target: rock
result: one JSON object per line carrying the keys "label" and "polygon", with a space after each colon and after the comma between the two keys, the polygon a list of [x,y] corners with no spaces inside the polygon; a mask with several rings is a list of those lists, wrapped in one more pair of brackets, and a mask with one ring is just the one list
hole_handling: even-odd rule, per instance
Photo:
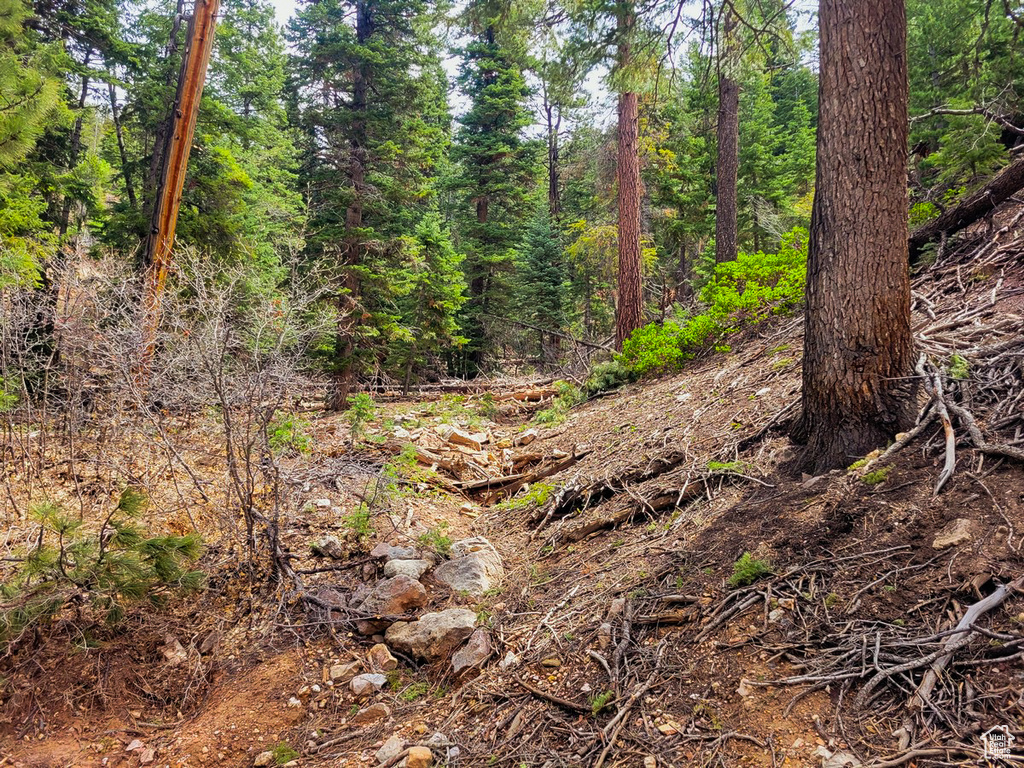
{"label": "rock", "polygon": [[408,755],[405,760],[406,768],[430,768],[433,762],[433,755],[430,749],[426,747],[417,746],[409,749]]}
{"label": "rock", "polygon": [[440,424],[435,429],[438,435],[447,442],[452,444],[465,446],[477,452],[481,451],[482,442],[486,440],[486,434],[470,434],[463,431],[450,425],[444,424]]}
{"label": "rock", "polygon": [[418,555],[417,551],[413,548],[406,548],[393,546],[383,542],[374,547],[369,554],[375,558],[388,560],[401,559],[415,559]]}
{"label": "rock", "polygon": [[740,683],[737,689],[737,694],[743,697],[749,696],[753,694],[754,690],[749,684],[749,681],[745,679],[741,679]]}
{"label": "rock", "polygon": [[219,645],[223,636],[221,632],[217,630],[214,630],[207,634],[200,644],[199,651],[201,655],[207,655],[212,653]]}
{"label": "rock", "polygon": [[384,703],[377,703],[358,711],[353,715],[350,722],[355,725],[367,725],[385,720],[391,716],[391,711]]}
{"label": "rock", "polygon": [[814,753],[822,758],[822,768],[860,768],[863,764],[851,752],[841,751],[832,752],[823,746],[819,746]]}
{"label": "rock", "polygon": [[348,682],[357,675],[362,667],[362,663],[358,661],[347,663],[331,665],[329,672],[329,679],[336,683],[343,683]]}
{"label": "rock", "polygon": [[311,545],[312,554],[318,557],[325,557],[333,559],[344,559],[346,555],[345,550],[340,540],[335,536],[325,536],[315,542]]}
{"label": "rock", "polygon": [[399,575],[403,575],[415,580],[420,579],[425,572],[432,566],[428,561],[422,559],[408,560],[395,560],[390,560],[384,565],[383,573],[385,577],[390,578]]}
{"label": "rock", "polygon": [[660,732],[665,735],[675,735],[679,733],[682,727],[679,723],[669,720],[664,723],[658,725],[657,727]]}
{"label": "rock", "polygon": [[314,501],[314,506],[318,509],[324,510],[329,509],[332,505],[331,500],[327,498],[321,498]]}
{"label": "rock", "polygon": [[368,658],[371,668],[381,671],[390,671],[396,669],[398,665],[397,659],[392,654],[387,646],[382,643],[378,643],[369,650]]}
{"label": "rock", "polygon": [[[424,606],[427,601],[426,590],[420,582],[402,574],[379,582],[359,608],[362,612],[382,617],[400,615]],[[386,619],[359,620],[356,625],[358,631],[365,635],[371,635],[386,628],[390,622]]]}
{"label": "rock", "polygon": [[538,436],[538,431],[531,428],[521,433],[515,441],[517,445],[526,446],[533,442]]}
{"label": "rock", "polygon": [[405,747],[405,740],[399,736],[394,735],[385,741],[382,747],[374,754],[378,764],[385,763],[395,757],[403,751]]}
{"label": "rock", "polygon": [[473,632],[476,620],[475,612],[467,609],[454,608],[434,613],[427,613],[414,622],[396,622],[386,631],[386,637],[389,644],[400,651],[428,661],[441,659],[446,657]]}
{"label": "rock", "polygon": [[561,660],[555,657],[552,657],[544,659],[540,662],[542,666],[549,668],[559,668],[562,664]]}
{"label": "rock", "polygon": [[155,750],[152,748],[146,748],[141,754],[139,759],[140,765],[147,765],[153,763],[155,760]]}
{"label": "rock", "polygon": [[254,768],[262,768],[273,765],[274,761],[274,754],[270,751],[265,751],[258,754],[255,758],[253,764]]}
{"label": "rock", "polygon": [[487,539],[479,536],[455,542],[451,548],[452,558],[438,566],[434,572],[434,577],[440,582],[450,587],[454,591],[467,593],[478,598],[497,584],[504,575],[504,570],[500,556]]}
{"label": "rock", "polygon": [[616,617],[622,614],[625,608],[626,600],[625,598],[616,598],[611,601],[608,612],[608,618],[611,619]]}
{"label": "rock", "polygon": [[785,614],[784,610],[780,608],[776,608],[769,612],[768,617],[768,621],[772,623],[776,623],[780,621],[784,618]]}
{"label": "rock", "polygon": [[499,666],[502,670],[506,670],[514,666],[518,663],[518,658],[514,652],[508,651],[503,659],[499,662]]}
{"label": "rock", "polygon": [[293,696],[288,699],[287,706],[290,708],[297,708],[302,707],[302,701],[298,698]]}
{"label": "rock", "polygon": [[482,667],[492,653],[492,647],[489,634],[485,629],[478,629],[473,632],[466,645],[455,653],[452,658],[453,671],[458,675],[470,669]]}
{"label": "rock", "polygon": [[139,739],[133,739],[128,745],[125,750],[127,752],[136,751],[144,749],[144,743]]}
{"label": "rock", "polygon": [[645,756],[643,764],[645,768],[657,768],[657,759],[653,754]]}
{"label": "rock", "polygon": [[934,539],[932,545],[934,549],[941,550],[970,541],[973,537],[972,532],[973,524],[971,520],[964,518],[957,518],[941,530]]}
{"label": "rock", "polygon": [[598,635],[598,644],[600,649],[603,650],[607,649],[611,642],[612,636],[612,625],[608,622],[604,622],[599,626]]}
{"label": "rock", "polygon": [[165,643],[160,649],[161,652],[169,666],[178,666],[187,660],[188,654],[180,642],[173,635],[167,634],[165,637]]}
{"label": "rock", "polygon": [[376,673],[365,673],[353,677],[349,684],[352,691],[356,696],[363,696],[381,690],[387,682],[387,678],[385,675]]}
{"label": "rock", "polygon": [[[409,431],[402,427],[396,427],[393,432],[394,437],[399,440],[408,441],[412,441],[412,433]],[[385,762],[384,760],[379,762]]]}

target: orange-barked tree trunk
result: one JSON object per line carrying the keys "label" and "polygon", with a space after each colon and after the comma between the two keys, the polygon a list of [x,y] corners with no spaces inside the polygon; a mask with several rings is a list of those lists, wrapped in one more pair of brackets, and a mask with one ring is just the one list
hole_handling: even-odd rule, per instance
{"label": "orange-barked tree trunk", "polygon": [[914,390],[908,255],[906,18],[904,0],[820,0],[820,118],[817,141],[816,192],[813,205],[808,263],[803,370],[802,414],[793,438],[807,443],[807,463],[817,472],[846,465],[887,442],[910,422]]}

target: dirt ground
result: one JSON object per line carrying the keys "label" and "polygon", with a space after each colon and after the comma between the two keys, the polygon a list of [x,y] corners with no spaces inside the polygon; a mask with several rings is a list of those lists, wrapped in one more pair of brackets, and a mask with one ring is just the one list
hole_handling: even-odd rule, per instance
{"label": "dirt ground", "polygon": [[[302,766],[377,766],[374,752],[392,735],[431,746],[437,763],[458,766],[727,766],[958,765],[983,761],[981,732],[1003,724],[1019,734],[1024,717],[1024,601],[1015,593],[976,624],[983,632],[956,654],[941,677],[931,712],[910,705],[933,653],[970,606],[1022,574],[1024,479],[1019,461],[976,451],[961,438],[955,474],[938,496],[932,490],[944,458],[941,425],[933,423],[902,450],[870,466],[811,478],[800,473],[787,429],[799,398],[800,319],[785,317],[733,338],[729,353],[709,355],[678,375],[637,383],[573,407],[559,423],[533,421],[551,398],[495,411],[490,394],[384,401],[370,432],[382,438],[352,451],[348,427],[341,415],[310,414],[311,453],[290,460],[281,539],[310,588],[348,593],[379,575],[366,553],[378,542],[425,547],[432,539],[484,535],[499,549],[506,572],[500,588],[476,600],[428,581],[429,610],[467,605],[490,633],[495,653],[478,675],[455,680],[447,663],[416,666],[403,661],[384,691],[363,700],[327,681],[330,665],[361,658],[373,642],[342,623],[328,631],[272,587],[254,588],[222,528],[216,499],[187,508],[210,540],[203,564],[211,575],[207,591],[156,610],[138,608],[94,647],[79,646],[69,621],[4,661],[0,745],[0,766],[251,766],[257,754],[277,748],[275,760]],[[393,433],[401,426],[451,424],[513,445],[528,427],[538,431],[533,443],[509,447],[508,461],[535,453],[526,473],[577,456],[571,465],[522,489],[511,501],[486,503],[487,491],[466,490],[452,473],[411,471],[378,506],[368,537],[354,537],[349,516],[402,444]],[[312,555],[310,545],[329,533],[345,542],[353,567]],[[992,301],[991,331],[1019,310],[1020,288],[1002,304]],[[369,725],[353,725],[355,713],[375,702],[388,706],[388,717]],[[942,342],[936,324],[917,303],[917,331],[929,344]],[[1000,404],[963,388],[982,425]],[[163,525],[178,530],[190,516],[168,494]],[[743,553],[764,567],[749,584],[733,578]],[[209,426],[177,425],[196,447],[211,443]],[[991,438],[1020,443],[1020,421],[1007,424]],[[936,539],[958,524],[968,533],[950,546]],[[164,650],[176,640],[185,658],[171,665]],[[970,310],[972,296],[959,296],[949,312]],[[217,478],[216,449],[205,470]],[[910,658],[908,670],[880,674]]]}

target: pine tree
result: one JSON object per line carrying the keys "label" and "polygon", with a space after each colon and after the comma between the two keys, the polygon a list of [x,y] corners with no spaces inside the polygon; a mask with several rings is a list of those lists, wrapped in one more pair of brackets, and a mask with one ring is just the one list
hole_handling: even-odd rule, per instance
{"label": "pine tree", "polygon": [[290,25],[289,37],[296,50],[291,59],[291,80],[295,95],[292,110],[304,138],[305,161],[299,170],[310,216],[307,258],[333,268],[338,292],[332,407],[343,409],[359,375],[386,358],[385,343],[400,330],[395,288],[401,281],[403,238],[430,207],[437,164],[447,144],[446,110],[438,80],[436,59],[423,52],[429,50],[427,4],[416,0],[316,0],[303,7]]}
{"label": "pine tree", "polygon": [[47,201],[37,188],[39,181],[25,162],[47,129],[67,123],[67,113],[61,100],[61,77],[69,64],[58,43],[45,44],[26,26],[31,12],[22,0],[0,0],[0,288],[38,279],[41,262],[52,250],[45,220]]}
{"label": "pine tree", "polygon": [[448,233],[442,228],[439,214],[430,211],[417,225],[414,237],[408,238],[404,270],[408,275],[402,296],[398,301],[400,331],[391,346],[392,366],[403,373],[403,389],[407,393],[417,371],[426,367],[431,358],[436,358],[442,351],[460,347],[466,341],[458,332],[457,314],[465,300],[465,285],[461,269],[462,256],[454,248]]}
{"label": "pine tree", "polygon": [[820,130],[818,135],[817,176],[807,268],[807,302],[803,365],[802,416],[793,437],[807,442],[807,464],[816,472],[843,466],[885,443],[912,420],[913,366],[907,231],[907,94],[906,23],[903,0],[868,1],[822,0],[820,8],[821,38]]}
{"label": "pine tree", "polygon": [[517,270],[519,316],[534,326],[538,341],[538,351],[541,358],[547,360],[552,358],[557,347],[557,336],[545,332],[550,331],[556,332],[564,326],[566,319],[565,306],[565,290],[566,276],[559,239],[552,225],[550,213],[546,209],[536,213],[526,233]]}
{"label": "pine tree", "polygon": [[532,121],[525,102],[529,92],[513,47],[500,42],[495,19],[488,18],[486,6],[469,9],[483,18],[475,40],[463,49],[459,83],[472,105],[461,119],[452,155],[460,170],[457,182],[464,209],[460,230],[467,257],[464,265],[470,294],[462,315],[462,330],[467,339],[464,372],[472,376],[481,372],[491,338],[487,329],[490,316],[507,313],[511,271],[529,209],[529,194],[536,179],[537,144],[524,138],[524,130]]}

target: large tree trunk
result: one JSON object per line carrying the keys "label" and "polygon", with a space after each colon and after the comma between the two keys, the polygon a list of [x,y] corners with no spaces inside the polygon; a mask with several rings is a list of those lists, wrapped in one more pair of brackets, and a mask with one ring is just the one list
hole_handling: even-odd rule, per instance
{"label": "large tree trunk", "polygon": [[910,235],[909,244],[911,261],[917,260],[924,245],[942,235],[956,232],[972,224],[987,215],[999,205],[1024,187],[1024,156],[1003,169],[985,185],[969,195],[958,205],[949,209],[935,219],[922,225]]}
{"label": "large tree trunk", "polygon": [[737,61],[738,53],[735,41],[736,18],[730,9],[724,11],[723,29],[719,49],[717,142],[715,243],[716,247],[716,263],[736,260],[738,252],[738,196],[737,192],[739,157],[738,139],[739,127],[739,84],[737,78]]}
{"label": "large tree trunk", "polygon": [[906,19],[903,0],[820,0],[820,120],[817,142],[816,193],[813,205],[808,263],[803,370],[802,416],[793,438],[807,441],[806,462],[817,472],[845,465],[884,444],[908,424],[912,414],[913,372],[909,276],[907,260],[907,98]]}
{"label": "large tree trunk", "polygon": [[[363,207],[366,183],[367,137],[366,112],[370,86],[367,67],[360,61],[353,69],[353,92],[351,106],[353,117],[349,139],[348,175],[354,198],[346,210],[346,238],[343,246],[344,274],[339,302],[339,317],[335,345],[335,374],[331,406],[335,411],[348,409],[348,401],[356,382],[356,344],[361,317],[361,284],[357,271],[362,253],[360,229],[363,225]],[[356,27],[357,41],[365,45],[373,33],[372,11],[369,2],[358,2],[357,7]]]}
{"label": "large tree trunk", "polygon": [[[618,179],[618,297],[616,311],[616,349],[621,350],[623,343],[642,322],[641,261],[641,187],[638,138],[638,93],[624,92],[619,95],[618,114],[617,175]],[[635,11],[631,4],[620,12],[618,19],[619,42],[618,63],[620,70],[626,70],[631,62],[630,36],[635,20]]]}

